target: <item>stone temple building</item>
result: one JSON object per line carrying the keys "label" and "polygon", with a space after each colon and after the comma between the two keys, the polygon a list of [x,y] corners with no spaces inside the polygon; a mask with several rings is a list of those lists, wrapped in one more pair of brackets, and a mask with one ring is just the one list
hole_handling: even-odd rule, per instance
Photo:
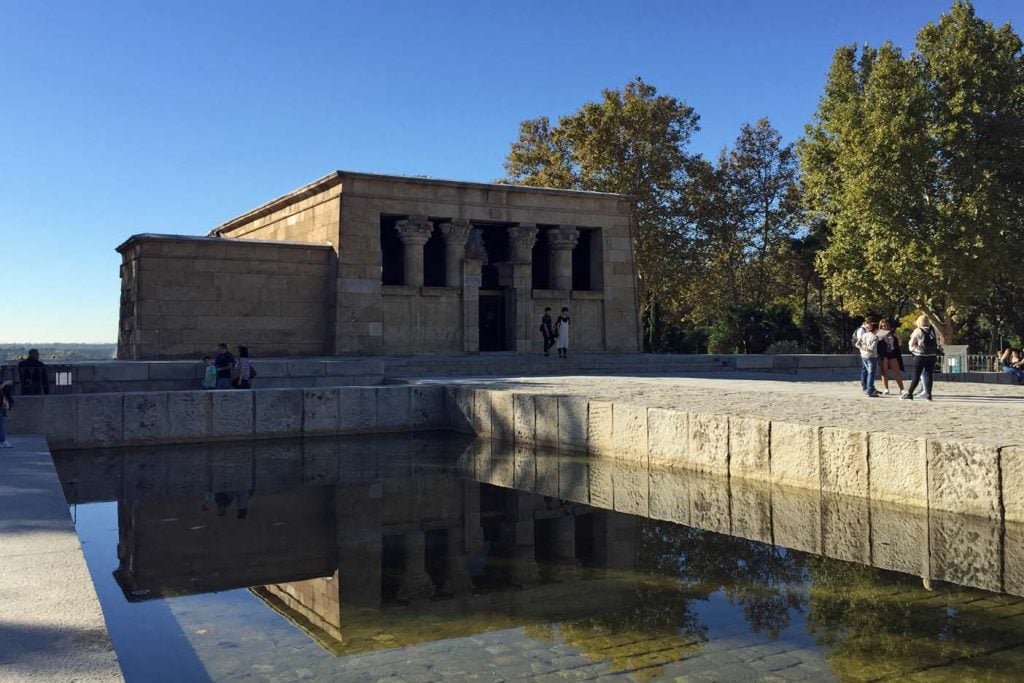
{"label": "stone temple building", "polygon": [[136,234],[117,248],[122,255],[119,359],[192,358],[211,351],[219,341],[248,345],[256,355],[453,354],[498,351],[535,352],[543,346],[538,324],[545,308],[569,307],[572,320],[571,348],[575,351],[635,352],[640,346],[636,281],[631,237],[633,226],[631,198],[621,195],[380,175],[338,171],[230,220],[203,237]]}

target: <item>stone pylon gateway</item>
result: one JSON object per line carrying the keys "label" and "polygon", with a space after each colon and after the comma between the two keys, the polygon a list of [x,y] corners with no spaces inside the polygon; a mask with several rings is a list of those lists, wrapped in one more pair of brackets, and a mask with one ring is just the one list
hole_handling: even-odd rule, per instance
{"label": "stone pylon gateway", "polygon": [[535,352],[543,346],[538,324],[545,308],[570,307],[573,323],[572,345],[578,351],[634,352],[640,349],[636,281],[632,244],[632,199],[622,195],[379,175],[338,171],[230,220],[203,237],[139,234],[120,245],[122,288],[118,356],[123,359],[183,358],[208,353],[219,341],[248,345],[256,355],[314,355],[513,352]]}

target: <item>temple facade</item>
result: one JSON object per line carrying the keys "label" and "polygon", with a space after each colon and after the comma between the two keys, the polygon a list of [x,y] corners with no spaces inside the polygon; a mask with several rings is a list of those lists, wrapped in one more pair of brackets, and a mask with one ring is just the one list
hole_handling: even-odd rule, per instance
{"label": "temple facade", "polygon": [[118,357],[124,359],[183,358],[210,352],[218,342],[248,345],[256,355],[451,354],[497,351],[535,352],[541,350],[540,318],[549,306],[555,318],[564,306],[572,318],[571,349],[575,351],[638,352],[640,344],[636,282],[632,244],[633,219],[631,198],[621,195],[378,175],[338,171],[224,223],[204,237],[139,234],[120,245],[122,289]]}

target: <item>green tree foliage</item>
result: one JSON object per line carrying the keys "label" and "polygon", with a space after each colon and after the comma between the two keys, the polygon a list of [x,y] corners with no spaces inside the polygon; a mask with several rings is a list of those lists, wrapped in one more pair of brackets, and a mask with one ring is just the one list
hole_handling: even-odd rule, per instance
{"label": "green tree foliage", "polygon": [[505,163],[506,183],[629,194],[635,198],[634,256],[644,304],[655,301],[674,310],[678,308],[689,245],[678,208],[689,157],[686,147],[698,126],[698,117],[692,108],[677,98],[658,94],[656,88],[637,77],[620,90],[605,89],[599,101],[585,103],[578,111],[560,118],[556,126],[546,117],[523,121]]}
{"label": "green tree foliage", "polygon": [[[762,352],[771,342],[793,338],[792,315],[781,315],[777,309],[788,306],[786,299],[800,291],[799,257],[792,247],[803,231],[798,166],[793,144],[783,146],[781,136],[765,118],[752,125],[744,125],[732,150],[723,150],[716,165],[699,159],[691,163],[686,195],[694,236],[694,251],[703,268],[692,284],[693,317],[703,325],[711,327],[709,346],[713,352]],[[786,319],[786,324],[772,329],[771,322]]]}
{"label": "green tree foliage", "polygon": [[878,48],[849,46],[837,49],[816,115],[799,147],[807,207],[825,220],[830,230],[827,246],[818,254],[817,265],[829,288],[854,312],[882,309],[904,299],[928,313],[945,339],[951,339],[958,318],[989,294],[997,280],[1016,279],[1024,266],[1018,256],[1024,205],[1024,65],[1021,40],[1008,25],[998,28],[976,16],[970,2],[958,0],[938,22],[925,26],[917,36],[916,51],[907,57],[889,42]]}

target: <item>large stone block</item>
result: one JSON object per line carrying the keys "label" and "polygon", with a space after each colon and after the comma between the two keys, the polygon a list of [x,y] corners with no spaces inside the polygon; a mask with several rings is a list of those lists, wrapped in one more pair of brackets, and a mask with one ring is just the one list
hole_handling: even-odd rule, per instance
{"label": "large stone block", "polygon": [[613,418],[613,404],[609,402],[603,402],[591,401],[589,404],[587,426],[587,448],[589,452],[610,455],[614,454],[614,446],[612,438]]}
{"label": "large stone block", "polygon": [[511,392],[499,391],[489,391],[491,426],[490,432],[491,438],[501,441],[514,442],[514,396]]}
{"label": "large stone block", "polygon": [[168,393],[160,392],[146,392],[124,394],[124,438],[126,442],[162,443],[167,441],[170,423],[168,411]]}
{"label": "large stone block", "polygon": [[541,451],[542,455],[538,455],[538,451],[532,446],[515,444],[514,449],[514,481],[516,490],[531,493],[537,491],[537,457],[556,457],[554,453],[548,453]]}
{"label": "large stone block", "polygon": [[929,513],[929,531],[931,555],[931,578],[992,591],[1002,591],[1002,547],[1000,535],[1001,523],[994,519],[933,509]]}
{"label": "large stone block", "polygon": [[651,467],[675,467],[688,466],[688,413],[682,411],[654,408],[649,408],[647,418],[649,455],[649,463]]}
{"label": "large stone block", "polygon": [[770,438],[770,456],[771,478],[774,484],[820,490],[821,485],[820,462],[819,427],[815,426],[773,421],[771,425]]}
{"label": "large stone block", "polygon": [[114,361],[109,363],[97,363],[94,367],[94,381],[99,382],[146,382],[149,378],[149,364],[145,363],[125,362]]}
{"label": "large stone block", "polygon": [[231,491],[252,489],[254,481],[254,447],[252,443],[246,444],[228,444],[213,450],[210,457],[211,475],[211,486],[214,491]]}
{"label": "large stone block", "polygon": [[[75,396],[77,422],[75,434],[75,444],[79,447],[92,447],[118,445],[123,439],[123,394],[82,394]],[[48,419],[47,426],[51,424]]]}
{"label": "large stone block", "polygon": [[1001,472],[1002,500],[1004,511],[1004,517],[1007,522],[1024,522],[1024,446],[1008,446],[1000,449],[999,454],[999,460]]}
{"label": "large stone block", "polygon": [[772,488],[772,526],[774,543],[790,549],[817,554],[821,554],[821,526],[822,504],[820,491],[797,488],[774,484]]}
{"label": "large stone block", "polygon": [[444,388],[438,384],[422,384],[410,386],[410,399],[411,427],[416,430],[429,430],[442,429],[445,425]]}
{"label": "large stone block", "polygon": [[557,453],[552,452],[536,451],[535,462],[535,492],[541,495],[557,498],[559,493],[559,485],[558,481],[559,469]]}
{"label": "large stone block", "polygon": [[490,441],[491,446],[490,453],[490,471],[487,479],[488,483],[505,488],[515,488],[515,461],[514,448],[510,442]]}
{"label": "large stone block", "polygon": [[829,557],[862,564],[870,564],[870,540],[869,501],[865,498],[822,492],[822,520],[821,524],[822,546],[824,554]]}
{"label": "large stone block", "polygon": [[685,469],[652,466],[649,472],[649,479],[648,514],[653,519],[672,522],[685,525],[690,525],[690,510],[689,479],[693,474]]}
{"label": "large stone block", "polygon": [[729,534],[731,530],[729,479],[725,477],[705,472],[696,471],[689,474],[690,514],[690,524],[701,529],[724,534]]}
{"label": "large stone block", "polygon": [[303,412],[303,434],[330,434],[337,430],[339,405],[339,390],[331,388],[318,388],[302,390]]}
{"label": "large stone block", "polygon": [[612,410],[612,436],[613,446],[616,456],[625,458],[646,467],[648,462],[648,440],[647,407],[615,403]]}
{"label": "large stone block", "polygon": [[516,444],[534,444],[536,440],[536,421],[534,399],[534,395],[515,393],[513,397],[513,420],[514,440]]}
{"label": "large stone block", "polygon": [[293,436],[301,434],[304,408],[303,403],[303,391],[296,389],[266,389],[253,392],[254,410],[254,433],[263,436]]}
{"label": "large stone block", "polygon": [[688,420],[689,425],[688,440],[688,465],[698,471],[727,477],[729,470],[729,437],[728,416],[721,415],[690,413]]}
{"label": "large stone block", "polygon": [[558,464],[559,472],[558,476],[559,498],[585,505],[589,505],[589,481],[588,462],[585,456],[573,453],[558,455]]}
{"label": "large stone block", "polygon": [[461,385],[446,385],[444,400],[445,400],[446,418],[448,428],[459,433],[474,434],[473,410],[474,406],[474,394],[472,389]]}
{"label": "large stone block", "polygon": [[[42,401],[42,422],[44,426],[48,444],[50,448],[69,448],[75,446],[78,420],[77,414],[78,404],[78,395],[51,395],[38,398]],[[16,404],[15,409],[19,409]]]}
{"label": "large stone block", "polygon": [[587,449],[587,442],[589,423],[589,405],[587,399],[576,397],[557,397],[558,425],[558,441],[559,447],[583,450]]}
{"label": "large stone block", "polygon": [[649,474],[646,467],[640,467],[628,457],[612,456],[613,470],[613,509],[618,512],[642,516],[648,516],[648,498]]}
{"label": "large stone block", "polygon": [[871,499],[870,503],[871,521],[871,554],[873,567],[924,577],[929,575],[928,530],[928,516],[926,508],[903,506],[892,502]]}
{"label": "large stone block", "polygon": [[998,519],[1001,511],[998,460],[999,456],[996,447],[929,440],[928,449],[929,509],[941,510]]}
{"label": "large stone block", "polygon": [[730,479],[730,487],[731,535],[764,543],[772,543],[771,504],[771,486],[769,482],[750,479]]}
{"label": "large stone block", "polygon": [[869,451],[869,479],[870,496],[872,500],[887,501],[909,505],[927,507],[926,444],[924,439],[878,432],[871,432],[868,437]]}
{"label": "large stone block", "polygon": [[729,474],[734,477],[742,477],[767,481],[770,479],[770,422],[765,419],[736,416],[729,416]]}
{"label": "large stone block", "polygon": [[534,398],[535,420],[535,440],[538,445],[555,447],[559,444],[558,416],[558,397],[537,395]]}
{"label": "large stone block", "polygon": [[607,455],[594,455],[588,459],[588,479],[590,494],[590,505],[607,510],[614,510],[614,477],[615,457]]}
{"label": "large stone block", "polygon": [[864,497],[868,497],[868,441],[866,432],[832,427],[823,427],[820,433],[821,489],[825,492]]}
{"label": "large stone block", "polygon": [[212,410],[210,436],[219,438],[243,437],[247,438],[252,436],[254,427],[253,392],[240,390],[221,390],[211,392]]}
{"label": "large stone block", "polygon": [[405,431],[410,429],[412,425],[411,418],[411,388],[407,385],[389,385],[376,387],[376,429],[380,431]]}
{"label": "large stone block", "polygon": [[1005,525],[1004,536],[1004,557],[1003,561],[1004,571],[1003,590],[1012,595],[1024,597],[1024,523],[1008,521]]}
{"label": "large stone block", "polygon": [[371,432],[377,430],[378,400],[378,394],[377,387],[343,387],[338,390],[338,414],[336,430],[340,433],[350,433]]}
{"label": "large stone block", "polygon": [[166,435],[172,441],[198,441],[204,439],[209,435],[212,421],[212,392],[204,391],[168,392],[167,397],[168,428]]}
{"label": "large stone block", "polygon": [[493,421],[490,417],[490,391],[486,389],[473,389],[473,430],[477,436],[490,436],[490,428],[492,428]]}

